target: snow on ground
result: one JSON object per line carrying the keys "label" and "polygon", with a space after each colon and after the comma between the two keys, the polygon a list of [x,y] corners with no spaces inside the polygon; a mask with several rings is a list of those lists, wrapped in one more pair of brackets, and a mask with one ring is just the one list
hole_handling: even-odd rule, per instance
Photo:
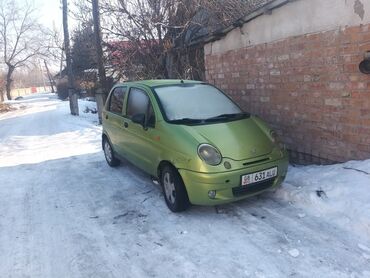
{"label": "snow on ground", "polygon": [[40,94],[12,103],[20,109],[0,115],[0,277],[336,277],[370,277],[369,186],[370,161],[352,162],[330,166],[291,167],[286,181],[279,190],[243,201],[219,207],[192,207],[189,211],[179,214],[171,213],[166,207],[159,186],[153,184],[146,174],[126,163],[115,169],[108,167],[101,149],[101,127],[97,125],[97,114],[82,112],[86,106],[94,108],[93,102],[80,101],[80,118],[69,115],[69,104],[58,100],[51,94]]}
{"label": "snow on ground", "polygon": [[[0,166],[14,166],[19,164],[19,158],[22,157],[22,163],[37,163],[53,159],[69,157],[81,154],[91,153],[100,151],[101,147],[96,144],[96,139],[101,133],[101,127],[97,126],[96,114],[82,112],[88,107],[92,108],[96,108],[95,102],[83,101],[79,102],[81,113],[80,117],[73,117],[69,115],[69,103],[65,102],[61,103],[53,94],[37,94],[26,97],[20,101],[11,101],[18,110],[4,114],[0,114],[0,119],[8,119],[8,121],[1,121],[2,128],[7,130],[8,135],[7,144],[0,145],[0,152],[3,158],[0,162]],[[14,120],[32,124],[24,129],[24,124],[18,125],[14,125]],[[39,117],[39,113],[52,112],[58,109],[58,113],[47,113],[47,117]],[[64,115],[66,120],[61,121],[60,117]],[[13,121],[9,119],[16,117]],[[90,124],[95,122],[95,126]]]}
{"label": "snow on ground", "polygon": [[342,164],[326,166],[320,166],[290,167],[288,176],[283,186],[276,192],[276,196],[286,201],[289,201],[302,208],[308,210],[315,216],[327,219],[349,232],[356,233],[365,239],[370,239],[370,160],[364,161],[352,161]]}

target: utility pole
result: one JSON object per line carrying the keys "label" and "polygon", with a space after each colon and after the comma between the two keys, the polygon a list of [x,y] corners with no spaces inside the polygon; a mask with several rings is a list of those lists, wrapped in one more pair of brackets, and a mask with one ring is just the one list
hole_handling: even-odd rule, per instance
{"label": "utility pole", "polygon": [[100,21],[99,4],[99,0],[92,0],[92,9],[93,15],[94,31],[96,51],[97,56],[98,72],[98,87],[95,96],[97,104],[99,120],[99,123],[102,123],[102,111],[108,92],[109,88],[107,88],[106,74],[103,62],[103,56],[102,43],[101,34]]}
{"label": "utility pole", "polygon": [[70,44],[69,38],[68,21],[68,7],[67,0],[62,0],[63,6],[63,19],[64,41],[64,45],[66,57],[66,61],[68,80],[68,92],[69,96],[70,110],[72,115],[79,115],[78,100],[78,98],[74,88],[74,82],[71,59]]}
{"label": "utility pole", "polygon": [[63,63],[64,57],[64,49],[62,49],[61,52],[60,64],[59,79],[62,79]]}

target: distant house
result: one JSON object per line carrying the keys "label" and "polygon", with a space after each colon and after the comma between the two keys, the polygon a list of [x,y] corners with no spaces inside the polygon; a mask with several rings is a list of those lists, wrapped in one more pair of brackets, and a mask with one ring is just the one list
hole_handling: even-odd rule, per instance
{"label": "distant house", "polygon": [[205,57],[206,79],[222,88],[246,110],[258,115],[265,119],[278,131],[291,154],[293,161],[303,162],[326,163],[370,158],[370,76],[360,72],[359,65],[364,58],[364,54],[370,50],[370,1],[360,0],[299,0],[295,1],[279,0],[253,1],[254,5],[244,16],[228,26],[214,31],[203,37]]}

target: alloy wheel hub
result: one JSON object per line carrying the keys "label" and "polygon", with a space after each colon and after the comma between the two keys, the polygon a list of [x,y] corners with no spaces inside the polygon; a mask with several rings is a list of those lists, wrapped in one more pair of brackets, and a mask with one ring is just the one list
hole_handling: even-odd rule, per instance
{"label": "alloy wheel hub", "polygon": [[172,181],[170,173],[166,172],[164,175],[164,189],[167,200],[172,204],[174,204],[175,200],[175,186],[173,181]]}

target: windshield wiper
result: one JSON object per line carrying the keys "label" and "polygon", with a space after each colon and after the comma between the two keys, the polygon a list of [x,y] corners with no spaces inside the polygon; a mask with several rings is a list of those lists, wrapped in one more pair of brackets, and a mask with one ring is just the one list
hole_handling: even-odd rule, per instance
{"label": "windshield wiper", "polygon": [[178,124],[195,124],[204,122],[204,120],[202,119],[183,118],[179,119],[173,120],[168,121],[171,123]]}
{"label": "windshield wiper", "polygon": [[250,116],[250,114],[245,112],[240,112],[242,113],[235,113],[223,114],[213,117],[204,119],[184,118],[174,120],[170,120],[169,122],[175,124],[190,124],[188,125],[195,124],[202,124],[210,122],[216,122],[222,120],[234,120],[239,119],[246,118]]}
{"label": "windshield wiper", "polygon": [[250,114],[245,112],[240,112],[242,113],[237,113],[221,114],[217,116],[206,119],[206,121],[221,120],[227,119],[225,120],[232,119],[248,117],[250,116]]}

